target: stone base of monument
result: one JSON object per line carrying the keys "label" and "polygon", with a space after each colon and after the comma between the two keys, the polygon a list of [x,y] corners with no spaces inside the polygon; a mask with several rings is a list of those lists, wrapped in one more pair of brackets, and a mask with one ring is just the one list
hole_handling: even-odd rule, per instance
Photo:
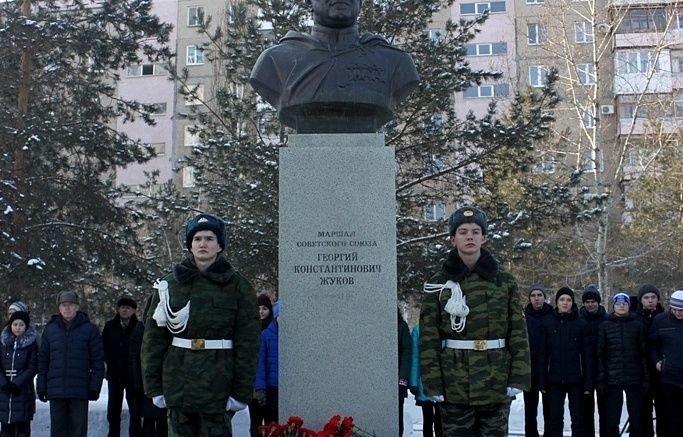
{"label": "stone base of monument", "polygon": [[334,415],[352,416],[357,426],[378,437],[398,435],[398,379],[396,285],[395,162],[393,149],[385,146],[382,134],[302,134],[290,136],[288,145],[280,153],[279,212],[279,296],[281,304],[279,335],[279,381],[280,423],[295,415],[303,418],[305,427],[318,430]]}

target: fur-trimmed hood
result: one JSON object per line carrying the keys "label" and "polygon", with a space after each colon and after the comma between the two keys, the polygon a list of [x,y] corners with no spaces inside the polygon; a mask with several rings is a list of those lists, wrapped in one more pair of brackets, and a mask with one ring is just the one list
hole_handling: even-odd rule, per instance
{"label": "fur-trimmed hood", "polygon": [[186,258],[174,267],[173,273],[176,280],[180,283],[184,283],[189,281],[198,276],[203,276],[215,283],[221,284],[225,284],[228,282],[235,272],[230,263],[223,257],[219,255],[214,263],[209,266],[206,270],[202,271],[199,270],[191,257]]}
{"label": "fur-trimmed hood", "polygon": [[[489,281],[494,281],[499,270],[499,266],[497,261],[490,252],[482,248],[480,257],[474,267],[472,271],[478,274],[485,279]],[[448,257],[443,265],[443,270],[448,274],[449,278],[455,282],[459,282],[471,271],[465,264],[459,256],[457,249],[453,249],[449,253]]]}
{"label": "fur-trimmed hood", "polygon": [[0,340],[3,346],[8,347],[13,346],[15,341],[17,341],[17,348],[20,349],[26,348],[30,346],[37,341],[37,332],[34,326],[31,324],[22,336],[17,339],[11,332],[11,327],[7,324],[0,335]]}

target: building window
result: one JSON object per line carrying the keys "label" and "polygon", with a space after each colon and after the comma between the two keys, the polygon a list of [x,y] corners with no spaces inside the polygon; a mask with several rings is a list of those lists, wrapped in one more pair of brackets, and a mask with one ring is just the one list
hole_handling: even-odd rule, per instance
{"label": "building window", "polygon": [[186,51],[186,65],[200,65],[204,64],[204,53],[202,48],[195,45],[188,45]]}
{"label": "building window", "polygon": [[467,88],[464,92],[464,98],[502,97],[509,95],[509,84],[497,84],[495,85],[486,85],[474,86]]}
{"label": "building window", "polygon": [[188,27],[194,27],[202,25],[204,22],[204,7],[198,6],[194,6],[192,7],[188,7],[188,11],[187,24]]}
{"label": "building window", "polygon": [[128,66],[127,71],[127,75],[130,77],[151,76],[155,74],[155,64],[136,64]]}
{"label": "building window", "polygon": [[161,115],[166,113],[167,111],[167,103],[163,102],[161,103],[155,103],[151,104],[154,110],[153,115]]}
{"label": "building window", "polygon": [[165,145],[164,141],[159,143],[148,143],[147,146],[152,147],[156,156],[158,157],[166,155],[165,154]]}
{"label": "building window", "polygon": [[507,45],[504,41],[499,43],[488,43],[470,44],[466,44],[467,54],[469,56],[482,56],[504,54],[507,52]]}
{"label": "building window", "polygon": [[200,145],[200,137],[197,126],[188,126],[190,125],[184,127],[184,146],[189,147],[195,147]]}
{"label": "building window", "polygon": [[468,15],[481,14],[488,9],[490,13],[502,13],[506,11],[506,5],[504,1],[492,2],[464,3],[460,4],[460,11],[461,15]]}
{"label": "building window", "polygon": [[425,220],[430,221],[435,221],[439,220],[443,218],[445,214],[445,204],[442,202],[432,202],[424,206],[424,216]]}
{"label": "building window", "polygon": [[602,172],[604,169],[604,163],[602,151],[596,150],[594,154],[592,149],[588,149],[581,152],[581,170],[585,172]]}
{"label": "building window", "polygon": [[671,50],[670,54],[671,60],[671,69],[672,73],[680,74],[683,73],[683,50]]}
{"label": "building window", "polygon": [[582,85],[594,85],[596,82],[595,65],[590,63],[584,64],[577,64],[577,74],[579,81]]}
{"label": "building window", "polygon": [[617,65],[617,72],[620,74],[648,73],[652,71],[659,71],[659,63],[656,53],[648,51],[621,51],[617,53],[616,59]]}
{"label": "building window", "polygon": [[441,39],[441,33],[440,29],[428,29],[426,33],[427,38],[433,42],[438,43]]}
{"label": "building window", "polygon": [[198,85],[185,89],[185,105],[188,106],[199,105],[203,103],[204,97],[204,88],[203,84],[198,84]]}
{"label": "building window", "polygon": [[594,39],[593,38],[593,29],[591,23],[587,21],[580,21],[575,23],[575,43],[592,43]]}
{"label": "building window", "polygon": [[[642,9],[630,8],[625,12],[618,29],[619,33],[661,32],[667,28],[667,14],[664,8],[654,8]],[[675,20],[673,24],[676,25],[678,20]]]}
{"label": "building window", "polygon": [[546,66],[529,66],[529,85],[533,87],[542,87],[547,85],[547,81],[548,69]]}
{"label": "building window", "polygon": [[528,45],[540,45],[546,43],[546,34],[545,29],[543,25],[538,23],[531,23],[527,25],[527,37]]}
{"label": "building window", "polygon": [[182,168],[182,186],[185,188],[190,188],[195,187],[195,185],[194,168],[191,166],[187,166]]}
{"label": "building window", "polygon": [[582,114],[582,122],[584,127],[588,129],[591,129],[595,127],[595,119],[594,112],[592,107],[590,107],[581,110]]}
{"label": "building window", "polygon": [[538,174],[543,173],[550,174],[554,174],[556,170],[556,157],[552,154],[546,154],[543,158],[543,160],[534,167],[533,172]]}
{"label": "building window", "polygon": [[432,175],[440,172],[444,170],[445,166],[443,159],[440,155],[431,155],[425,160],[424,167],[424,175]]}
{"label": "building window", "polygon": [[545,2],[545,0],[526,0],[525,2],[530,5],[537,4],[544,4]]}
{"label": "building window", "polygon": [[677,11],[675,12],[676,16],[676,30],[682,30],[683,28],[683,11]]}

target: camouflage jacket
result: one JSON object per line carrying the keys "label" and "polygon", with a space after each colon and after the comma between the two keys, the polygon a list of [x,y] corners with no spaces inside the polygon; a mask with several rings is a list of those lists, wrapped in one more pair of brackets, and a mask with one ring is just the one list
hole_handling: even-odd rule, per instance
{"label": "camouflage jacket", "polygon": [[[506,388],[511,387],[527,390],[531,384],[530,355],[526,327],[516,281],[512,274],[499,269],[498,263],[488,251],[482,249],[482,254],[473,271],[469,270],[459,257],[456,250],[451,251],[441,271],[428,281],[433,284],[445,284],[448,279],[459,283],[469,309],[464,330],[458,333],[452,330],[450,316],[443,308],[451,295],[450,288],[424,296],[421,311],[420,361],[425,392],[427,396],[444,395],[445,402],[472,405],[482,405],[507,401]],[[481,351],[445,348],[443,344],[445,339],[464,340],[492,340],[502,338],[506,340],[506,347]]]}
{"label": "camouflage jacket", "polygon": [[159,327],[153,317],[153,313],[159,301],[158,293],[154,293],[145,326],[142,349],[142,368],[145,393],[148,397],[164,394],[168,408],[175,408],[190,412],[202,412],[217,414],[224,411],[229,396],[247,404],[251,398],[255,377],[259,343],[260,327],[256,316],[258,312],[254,291],[249,283],[224,259],[220,258],[205,271],[200,272],[189,258],[174,267],[174,272],[162,279],[168,281],[170,306],[176,312],[191,300],[189,319],[185,330],[176,335],[181,338],[214,340],[229,339],[233,341],[233,349],[205,350],[193,350],[171,346],[173,335],[166,327]]}

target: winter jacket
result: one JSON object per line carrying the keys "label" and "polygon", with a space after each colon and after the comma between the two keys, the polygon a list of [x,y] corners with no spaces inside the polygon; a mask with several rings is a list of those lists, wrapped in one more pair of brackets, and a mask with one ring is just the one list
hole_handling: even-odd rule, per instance
{"label": "winter jacket", "polygon": [[39,352],[39,367],[37,383],[37,393],[46,393],[48,399],[78,399],[87,400],[90,391],[100,393],[104,372],[104,352],[101,336],[97,327],[89,321],[87,314],[79,311],[70,326],[65,325],[64,319],[59,315],[54,315],[43,331],[41,346]]}
{"label": "winter jacket", "polygon": [[656,316],[654,321],[651,327],[648,339],[652,344],[650,358],[654,366],[657,362],[662,361],[661,376],[661,382],[683,388],[683,321],[678,320],[674,315],[669,312],[665,312]]}
{"label": "winter jacket", "polygon": [[174,336],[184,339],[232,340],[232,349],[220,349],[192,350],[171,345],[174,335],[164,326],[159,326],[152,316],[159,302],[158,293],[153,294],[150,313],[145,323],[142,351],[143,382],[146,396],[151,397],[163,394],[169,409],[178,409],[188,412],[223,413],[229,396],[247,404],[251,398],[254,386],[258,353],[260,328],[258,320],[254,316],[258,311],[254,290],[247,280],[234,270],[228,261],[220,257],[204,271],[200,271],[191,259],[186,259],[175,266],[173,273],[162,279],[168,282],[169,302],[172,311],[178,311],[190,301],[189,319],[184,330]]}
{"label": "winter jacket", "polygon": [[108,321],[105,325],[102,332],[102,339],[104,346],[106,369],[106,376],[107,380],[114,381],[126,384],[131,382],[132,377],[128,359],[130,348],[130,341],[131,335],[135,328],[138,320],[135,314],[132,315],[127,326],[123,328],[120,321],[120,316],[117,314],[113,319]]}
{"label": "winter jacket", "polygon": [[[445,306],[452,294],[449,288],[426,295],[422,303],[421,314],[420,363],[424,389],[427,396],[443,395],[446,402],[469,405],[483,405],[508,402],[507,387],[529,390],[531,375],[528,339],[516,281],[513,275],[501,269],[491,253],[482,248],[480,258],[471,271],[460,258],[456,250],[451,251],[441,271],[429,280],[430,284],[444,284],[449,280],[459,283],[469,309],[464,330],[456,333],[451,326],[450,314],[445,311]],[[505,347],[482,351],[461,349],[442,348],[442,341],[450,339],[459,340],[486,340],[505,339]]]}
{"label": "winter jacket", "polygon": [[402,380],[407,383],[410,376],[412,353],[412,342],[410,330],[406,322],[399,315],[398,326],[398,357],[399,381]]}
{"label": "winter jacket", "polygon": [[420,363],[420,329],[419,324],[414,326],[411,333],[412,347],[412,351],[410,371],[409,382],[409,388],[415,397],[416,401],[430,401],[431,399],[426,396],[424,392],[424,387],[422,381]]}
{"label": "winter jacket", "polygon": [[658,302],[656,308],[653,310],[649,310],[645,309],[639,304],[634,314],[635,319],[641,322],[643,325],[646,336],[649,335],[649,331],[656,316],[664,312],[664,310]]}
{"label": "winter jacket", "polygon": [[620,317],[612,314],[605,323],[600,325],[598,341],[598,373],[597,378],[598,386],[604,388],[608,385],[622,386],[631,385],[637,385],[647,389],[650,383],[647,366],[646,341],[643,325],[631,315]]}
{"label": "winter jacket", "polygon": [[540,376],[540,389],[546,389],[549,383],[574,384],[582,385],[585,391],[593,390],[594,386],[592,347],[589,343],[589,328],[586,322],[579,318],[575,305],[570,313],[560,313],[554,308],[551,317],[544,320],[545,351],[545,371]]}
{"label": "winter jacket", "polygon": [[0,351],[2,355],[2,368],[0,372],[0,387],[12,381],[20,390],[20,394],[14,394],[4,391],[0,391],[0,422],[9,423],[31,421],[35,411],[35,394],[33,382],[38,370],[38,354],[37,333],[34,326],[30,325],[24,334],[17,338],[11,333],[9,324],[2,331],[0,335]]}
{"label": "winter jacket", "polygon": [[598,311],[594,314],[589,313],[584,307],[581,307],[579,311],[579,317],[587,323],[588,327],[588,341],[591,346],[591,350],[593,358],[592,363],[592,376],[597,377],[598,368],[597,355],[598,340],[599,326],[607,320],[609,316],[604,306],[600,305],[598,307]]}
{"label": "winter jacket", "polygon": [[545,319],[552,316],[553,307],[545,302],[540,310],[534,310],[531,304],[527,304],[524,311],[528,334],[531,362],[531,385],[532,389],[538,389],[540,376],[544,372],[545,340],[543,324]]}
{"label": "winter jacket", "polygon": [[278,325],[276,320],[273,320],[267,328],[261,332],[256,377],[255,390],[264,390],[268,387],[278,387]]}
{"label": "winter jacket", "polygon": [[167,417],[167,409],[162,409],[155,406],[150,398],[144,396],[141,365],[141,353],[142,341],[144,333],[144,323],[138,320],[131,334],[130,341],[130,348],[128,358],[129,362],[128,367],[130,370],[130,384],[129,389],[135,391],[141,401],[140,416],[144,418],[162,419]]}

